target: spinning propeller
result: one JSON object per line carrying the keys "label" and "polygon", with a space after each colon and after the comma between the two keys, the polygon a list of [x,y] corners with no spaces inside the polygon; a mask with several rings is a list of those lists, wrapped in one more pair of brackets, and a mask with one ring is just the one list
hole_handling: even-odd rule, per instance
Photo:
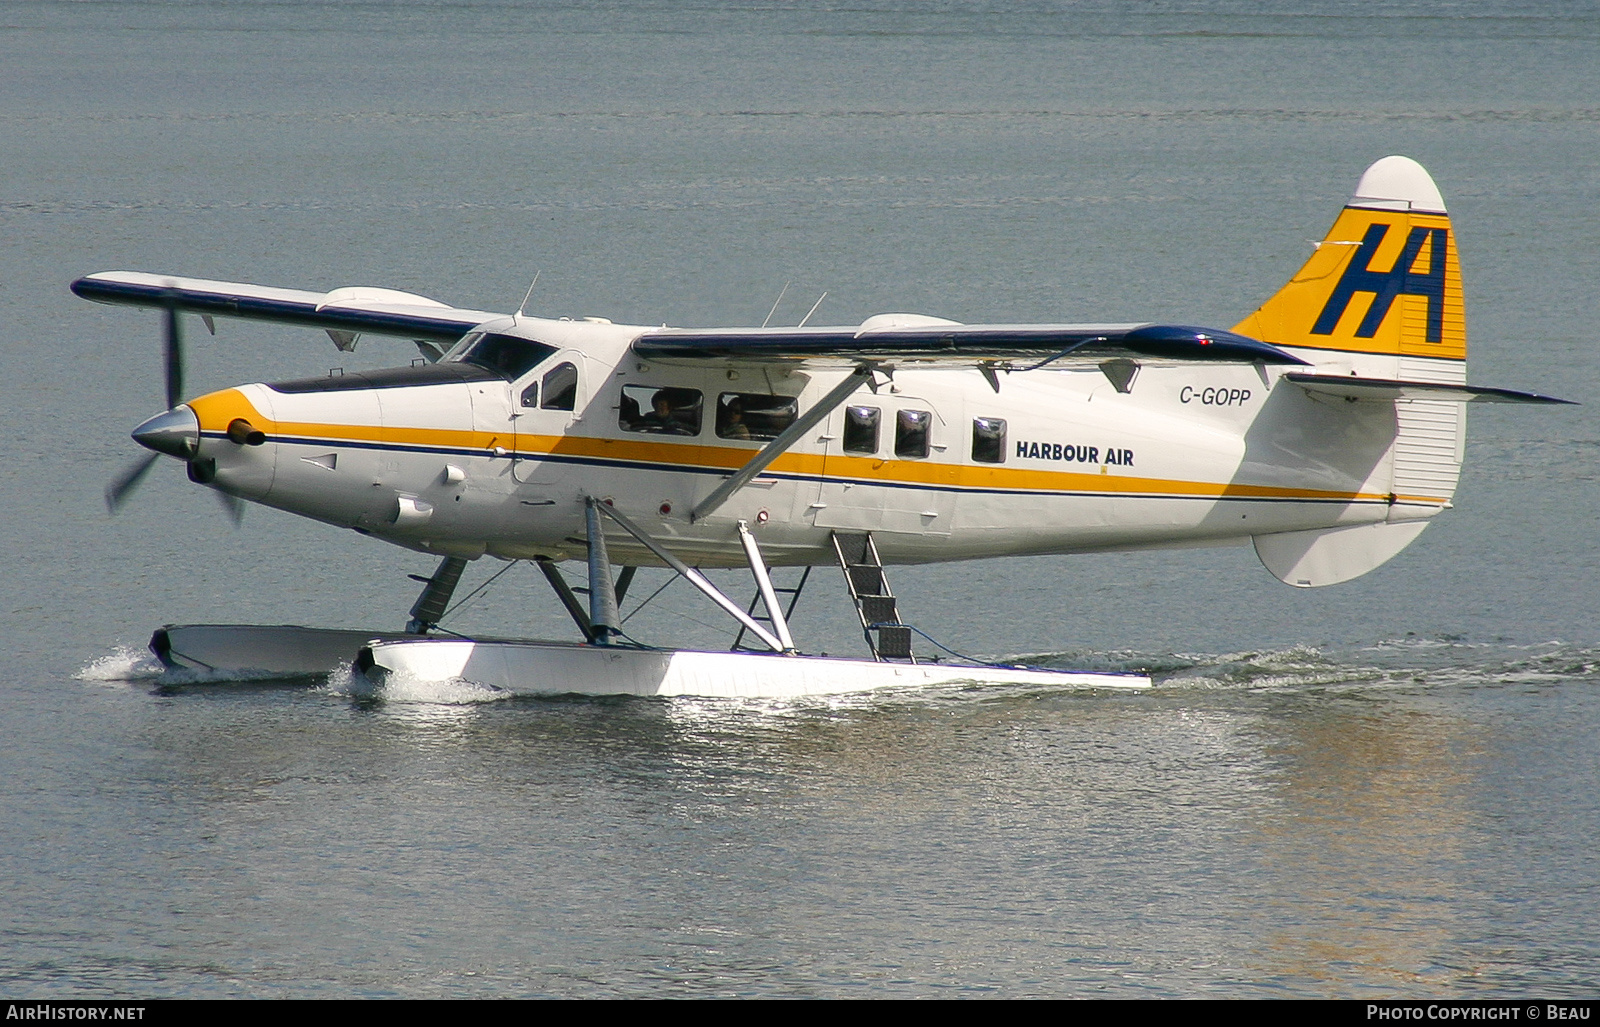
{"label": "spinning propeller", "polygon": [[[193,411],[181,406],[184,381],[184,361],[180,313],[175,293],[169,293],[164,308],[164,353],[167,411],[140,424],[132,433],[133,439],[154,452],[130,466],[107,487],[105,496],[108,512],[116,514],[163,454],[178,457],[187,461],[195,455],[199,441],[199,422]],[[218,497],[236,527],[242,522],[244,503],[237,498],[217,491]]]}

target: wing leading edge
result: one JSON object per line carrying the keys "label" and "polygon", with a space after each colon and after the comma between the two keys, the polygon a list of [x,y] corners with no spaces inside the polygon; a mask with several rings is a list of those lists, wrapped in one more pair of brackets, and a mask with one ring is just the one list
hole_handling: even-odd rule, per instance
{"label": "wing leading edge", "polygon": [[867,361],[894,364],[921,363],[971,366],[984,363],[999,369],[1019,370],[1015,365],[1137,356],[1157,360],[1260,363],[1302,365],[1306,362],[1276,347],[1232,332],[1188,326],[1152,324],[965,325],[951,322],[873,327],[871,320],[860,327],[745,329],[657,329],[635,339],[633,349],[641,357],[660,360],[778,361],[815,366],[853,366]]}
{"label": "wing leading edge", "polygon": [[383,334],[452,344],[477,325],[506,315],[497,313],[455,308],[421,296],[378,288],[344,288],[325,293],[272,288],[254,285],[118,271],[93,274],[74,280],[70,289],[81,298],[107,303],[164,309],[169,307],[206,316],[233,317],[324,329],[330,332]]}

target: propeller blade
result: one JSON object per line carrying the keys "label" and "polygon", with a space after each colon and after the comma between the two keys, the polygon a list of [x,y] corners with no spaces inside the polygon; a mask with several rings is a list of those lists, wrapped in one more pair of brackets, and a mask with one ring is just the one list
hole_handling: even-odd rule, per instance
{"label": "propeller blade", "polygon": [[174,299],[165,306],[165,326],[164,337],[165,351],[166,393],[168,409],[174,408],[182,401],[184,366],[180,312]]}
{"label": "propeller blade", "polygon": [[160,454],[152,453],[127,469],[106,488],[105,495],[108,513],[115,514],[160,457]]}
{"label": "propeller blade", "polygon": [[[168,412],[160,417],[172,418],[172,411],[181,403],[184,386],[184,359],[178,295],[169,282],[164,305],[164,338],[166,393]],[[129,467],[106,488],[105,495],[108,512],[115,515],[131,495],[159,458],[161,452],[170,452],[174,455],[192,456],[192,449],[181,453],[163,440],[163,444],[149,447],[159,450]],[[239,525],[243,504],[231,497],[222,497],[235,524]],[[150,445],[147,439],[141,438],[136,429],[135,438],[143,445]],[[141,430],[152,422],[147,421]]]}
{"label": "propeller blade", "polygon": [[238,498],[221,492],[216,492],[215,494],[236,528],[241,527],[246,503]]}

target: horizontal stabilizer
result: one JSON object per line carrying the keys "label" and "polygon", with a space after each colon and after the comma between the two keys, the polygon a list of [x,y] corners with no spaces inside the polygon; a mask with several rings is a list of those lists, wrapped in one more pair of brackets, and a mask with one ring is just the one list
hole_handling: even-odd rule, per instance
{"label": "horizontal stabilizer", "polygon": [[371,333],[451,343],[481,323],[506,315],[454,308],[427,298],[393,290],[360,287],[339,289],[326,293],[281,289],[248,284],[173,277],[136,272],[104,272],[81,277],[70,286],[76,295],[94,301],[159,309],[172,308],[208,316],[233,317],[317,328],[343,333]]}
{"label": "horizontal stabilizer", "polygon": [[1226,331],[1185,326],[1149,324],[966,325],[896,314],[882,328],[881,314],[860,326],[756,329],[659,329],[637,338],[632,347],[639,356],[653,359],[781,361],[816,367],[848,367],[864,362],[939,364],[947,366],[987,365],[1004,370],[1023,370],[1046,363],[1095,363],[1109,357],[1137,357],[1155,360],[1305,365],[1304,361],[1276,347]]}
{"label": "horizontal stabilizer", "polygon": [[1256,553],[1265,567],[1283,582],[1298,587],[1318,587],[1350,580],[1376,568],[1395,556],[1419,535],[1429,522],[1425,519],[1395,523],[1384,522],[1336,528],[1258,535],[1253,540]]}
{"label": "horizontal stabilizer", "polygon": [[1569,404],[1573,402],[1539,394],[1506,389],[1451,384],[1367,378],[1290,372],[1283,377],[1308,392],[1361,401],[1386,402],[1397,400],[1429,400],[1453,402],[1519,403],[1542,404]]}

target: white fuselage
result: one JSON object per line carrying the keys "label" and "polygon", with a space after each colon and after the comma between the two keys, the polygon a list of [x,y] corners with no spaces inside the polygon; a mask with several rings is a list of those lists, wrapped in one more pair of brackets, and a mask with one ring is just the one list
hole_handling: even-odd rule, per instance
{"label": "white fuselage", "polygon": [[[1000,375],[998,393],[978,370],[898,368],[875,392],[862,388],[718,509],[693,522],[689,512],[762,447],[761,434],[729,424],[731,404],[750,410],[793,397],[802,412],[846,377],[847,370],[642,360],[628,348],[644,327],[526,318],[494,324],[494,331],[538,340],[556,351],[523,375],[374,388],[242,386],[190,402],[202,421],[201,463],[216,462],[209,484],[231,494],[438,555],[572,558],[584,555],[583,498],[605,498],[691,564],[743,564],[735,522],[748,521],[772,565],[833,562],[832,531],[871,531],[885,563],[1132,548],[1221,544],[1263,534],[1430,517],[1447,504],[1454,487],[1463,422],[1459,404],[1411,404],[1442,421],[1433,443],[1453,450],[1445,472],[1406,477],[1405,433],[1392,404],[1347,403],[1280,382],[1284,366],[1142,363],[1128,393],[1092,363]],[[1324,373],[1396,378],[1402,357],[1294,350]],[[577,370],[571,410],[523,404],[523,395],[564,363]],[[681,412],[670,433],[647,421],[649,398],[666,390],[686,410],[695,396],[699,419]],[[656,562],[627,536],[610,541],[613,561],[648,564]],[[241,417],[268,436],[261,445],[238,444],[224,432]],[[1441,360],[1438,379],[1456,378],[1456,366]]]}

